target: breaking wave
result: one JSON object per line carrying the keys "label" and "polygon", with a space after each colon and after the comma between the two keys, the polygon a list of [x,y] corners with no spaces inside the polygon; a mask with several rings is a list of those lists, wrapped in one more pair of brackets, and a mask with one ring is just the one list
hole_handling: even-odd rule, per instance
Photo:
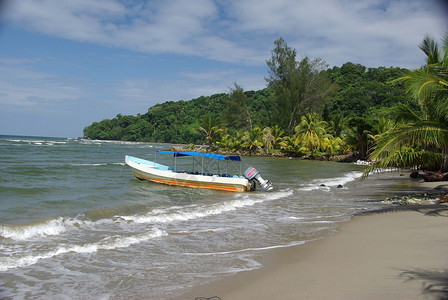
{"label": "breaking wave", "polygon": [[49,236],[54,235],[58,235],[66,231],[66,222],[63,217],[59,217],[59,218],[46,221],[44,223],[20,225],[0,225],[0,237],[7,238],[17,240],[26,240],[37,237]]}
{"label": "breaking wave", "polygon": [[310,191],[319,189],[326,190],[330,190],[331,187],[338,187],[339,185],[343,186],[349,182],[359,179],[362,175],[363,173],[358,171],[354,171],[352,172],[346,173],[344,176],[340,177],[332,178],[316,179],[312,181],[307,185],[303,187],[300,188],[300,190],[305,191]]}
{"label": "breaking wave", "polygon": [[236,210],[236,209],[250,206],[267,201],[270,201],[285,197],[292,195],[292,191],[285,191],[269,194],[257,194],[258,197],[240,196],[244,199],[237,199],[207,206],[200,206],[188,207],[180,209],[175,208],[153,211],[145,215],[117,216],[117,218],[138,223],[170,223],[180,221],[186,221],[220,214]]}
{"label": "breaking wave", "polygon": [[94,253],[103,250],[113,250],[119,248],[124,248],[159,237],[167,235],[165,231],[156,228],[147,232],[139,234],[133,236],[113,238],[106,238],[96,243],[88,243],[81,245],[60,245],[56,250],[50,251],[37,255],[29,255],[18,258],[9,256],[5,257],[0,257],[0,271],[6,271],[9,269],[28,266],[37,263],[39,260],[51,258],[63,254],[73,252],[82,254],[85,253]]}
{"label": "breaking wave", "polygon": [[60,217],[42,222],[17,225],[0,225],[0,237],[20,241],[24,241],[36,238],[40,238],[48,236],[56,236],[67,232],[71,230],[78,230],[87,229],[100,232],[103,225],[115,225],[119,226],[118,230],[125,228],[130,222],[139,223],[164,224],[175,222],[179,222],[208,217],[208,216],[219,215],[227,212],[234,211],[240,208],[252,206],[258,203],[274,200],[290,196],[293,192],[289,190],[275,193],[266,193],[239,195],[237,199],[211,205],[179,207],[162,208],[154,210],[143,215],[127,215],[101,219],[94,221],[85,219],[84,215],[79,215],[73,218],[65,217]]}
{"label": "breaking wave", "polygon": [[114,220],[108,219],[103,219],[96,221],[82,220],[82,215],[81,215],[74,218],[60,217],[42,222],[17,225],[0,225],[0,237],[20,241],[24,241],[36,238],[40,238],[48,236],[56,236],[65,233],[70,230],[75,229],[79,229],[85,227],[89,227],[90,231],[99,225],[114,223]]}

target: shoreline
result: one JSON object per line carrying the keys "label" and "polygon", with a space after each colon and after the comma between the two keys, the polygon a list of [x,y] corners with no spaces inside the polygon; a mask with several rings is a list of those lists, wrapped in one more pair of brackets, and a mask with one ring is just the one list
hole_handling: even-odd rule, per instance
{"label": "shoreline", "polygon": [[[448,242],[448,204],[437,205],[406,205],[367,212],[353,216],[351,220],[341,224],[336,234],[332,236],[300,245],[265,251],[258,260],[263,265],[260,269],[238,273],[201,286],[197,286],[174,299],[194,299],[198,297],[208,298],[216,296],[223,300],[254,299],[446,299],[448,295]],[[418,182],[411,181],[410,187],[400,191],[390,191],[392,195],[409,195],[419,193],[439,194],[443,191],[433,189],[442,186],[445,192],[448,187],[448,182]]]}

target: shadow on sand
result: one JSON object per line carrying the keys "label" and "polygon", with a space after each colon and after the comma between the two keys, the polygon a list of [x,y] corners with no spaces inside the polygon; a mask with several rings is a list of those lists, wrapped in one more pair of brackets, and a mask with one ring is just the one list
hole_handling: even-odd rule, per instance
{"label": "shadow on sand", "polygon": [[441,204],[443,205],[402,205],[391,209],[391,211],[414,211],[419,212],[427,216],[433,216],[448,217],[448,205]]}
{"label": "shadow on sand", "polygon": [[[444,300],[448,300],[448,269],[433,270],[417,269],[412,270],[402,270],[400,277],[406,278],[405,282],[407,281],[422,280],[423,295],[433,296],[435,299]],[[407,210],[416,211],[428,216],[437,216],[448,217],[448,205],[435,205],[421,206],[417,205],[415,206],[403,206],[395,208],[394,210]]]}
{"label": "shadow on sand", "polygon": [[444,204],[437,205],[436,204],[432,205],[398,205],[398,206],[382,208],[377,210],[361,212],[356,215],[368,215],[373,214],[384,213],[404,211],[412,211],[419,212],[427,216],[442,217],[448,217],[448,205]]}
{"label": "shadow on sand", "polygon": [[448,300],[448,269],[440,270],[433,270],[416,269],[412,270],[406,270],[401,273],[399,277],[405,277],[406,281],[421,280],[423,281],[423,294],[435,297],[435,299],[444,300]]}

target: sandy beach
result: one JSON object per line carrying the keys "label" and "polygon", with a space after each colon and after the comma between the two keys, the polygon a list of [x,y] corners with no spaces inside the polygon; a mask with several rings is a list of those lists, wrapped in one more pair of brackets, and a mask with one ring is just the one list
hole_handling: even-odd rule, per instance
{"label": "sandy beach", "polygon": [[[177,299],[194,299],[198,297],[208,298],[216,296],[223,300],[256,299],[448,299],[448,205],[435,205],[433,206],[408,206],[392,211],[379,212],[355,217],[350,221],[342,224],[337,233],[331,237],[297,246],[272,250],[262,255],[260,262],[264,265],[261,269],[237,274],[203,286],[196,287]],[[434,187],[441,185],[446,188],[446,182],[438,183],[419,183],[414,187],[417,192],[434,192]]]}

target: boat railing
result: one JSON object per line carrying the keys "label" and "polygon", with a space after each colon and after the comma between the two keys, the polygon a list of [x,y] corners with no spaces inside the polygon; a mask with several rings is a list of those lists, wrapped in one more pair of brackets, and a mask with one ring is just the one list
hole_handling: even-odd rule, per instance
{"label": "boat railing", "polygon": [[175,170],[171,168],[168,170],[178,173],[182,173],[194,175],[208,176],[212,176],[228,178],[244,178],[244,177],[239,175],[225,174],[219,174],[204,172],[191,171],[179,170]]}

